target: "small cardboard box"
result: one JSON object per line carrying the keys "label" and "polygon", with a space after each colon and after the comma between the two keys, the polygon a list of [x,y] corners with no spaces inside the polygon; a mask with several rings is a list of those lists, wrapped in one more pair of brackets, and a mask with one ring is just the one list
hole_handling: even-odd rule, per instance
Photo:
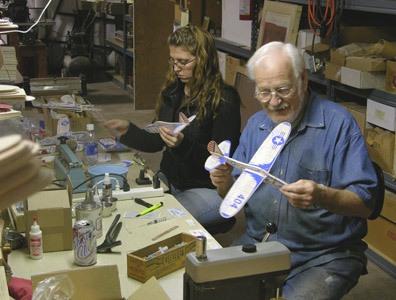
{"label": "small cardboard box", "polygon": [[393,193],[388,190],[385,190],[385,196],[383,206],[381,213],[381,215],[393,222],[396,223],[396,194]]}
{"label": "small cardboard box", "polygon": [[364,89],[370,89],[374,88],[381,89],[385,88],[385,72],[366,72],[345,67],[341,67],[341,83],[347,85],[357,88]]}
{"label": "small cardboard box", "polygon": [[326,62],[324,72],[324,74],[326,78],[334,81],[341,82],[341,66],[330,62]]}
{"label": "small cardboard box", "polygon": [[27,238],[35,215],[42,232],[43,248],[43,252],[70,250],[73,248],[72,223],[71,200],[68,191],[66,190],[58,190],[42,191],[34,194],[26,199],[24,205],[24,210]]}
{"label": "small cardboard box", "polygon": [[354,102],[339,102],[338,104],[345,108],[352,115],[356,121],[364,137],[366,136],[366,106],[360,105]]}
{"label": "small cardboard box", "polygon": [[[180,233],[169,238],[133,252],[127,253],[127,258],[128,276],[144,283],[154,275],[157,279],[166,275],[185,266],[186,255],[191,252],[195,251],[195,237],[189,234],[184,233]],[[169,250],[153,258],[146,260],[145,257],[158,251],[160,247],[164,247],[167,246]],[[182,244],[183,242],[183,245],[176,247],[174,246]]]}
{"label": "small cardboard box", "polygon": [[239,65],[240,66],[244,66],[246,62],[244,60],[233,57],[229,55],[226,56],[225,76],[225,82],[230,85],[234,87],[234,83],[236,71]]}
{"label": "small cardboard box", "polygon": [[[311,29],[300,29],[298,32],[297,42],[296,45],[298,49],[302,49],[308,46],[312,46],[313,39],[315,38],[314,44],[315,43],[316,44],[321,42],[322,41],[321,37],[315,36]],[[319,29],[315,32],[319,33]]]}
{"label": "small cardboard box", "polygon": [[341,66],[345,66],[346,58],[346,56],[340,53],[338,49],[336,48],[334,48],[330,50],[330,62],[336,65]]}
{"label": "small cardboard box", "polygon": [[396,61],[389,61],[388,59],[387,63],[386,72],[386,88],[385,86],[386,91],[394,93],[396,93]]}
{"label": "small cardboard box", "polygon": [[[47,129],[51,131],[53,135],[57,135],[57,127],[59,118],[58,115],[63,114],[68,116],[70,122],[71,130],[74,132],[82,131],[86,131],[86,125],[91,123],[91,119],[89,115],[86,111],[80,112],[74,112],[66,110],[57,110],[55,111],[48,108],[43,108],[44,119]],[[38,99],[44,103],[48,98],[60,99],[63,95],[55,95],[51,96],[42,96]],[[75,95],[75,99],[76,103],[81,104],[86,103],[84,99],[79,95]]]}
{"label": "small cardboard box", "polygon": [[387,130],[384,130],[378,127],[367,129],[366,143],[371,160],[377,163],[381,167],[383,171],[393,175],[394,150],[395,144],[395,134]]}
{"label": "small cardboard box", "polygon": [[32,287],[33,291],[37,286],[39,282],[51,277],[58,275],[68,275],[74,286],[74,293],[71,299],[74,300],[122,300],[121,289],[117,265],[103,265],[101,266],[97,266],[66,270],[62,270],[48,273],[44,273],[31,276]]}
{"label": "small cardboard box", "polygon": [[353,56],[349,56],[347,57],[346,58],[346,67],[354,69],[368,72],[369,71],[386,71],[386,58],[380,57],[363,57]]}
{"label": "small cardboard box", "polygon": [[26,228],[25,224],[25,220],[24,213],[18,210],[15,204],[12,204],[10,207],[11,215],[13,222],[15,226],[16,231],[19,232],[24,233]]}
{"label": "small cardboard box", "polygon": [[396,108],[391,106],[386,105],[372,100],[367,98],[367,121],[378,126],[391,131],[395,131],[396,123]]}
{"label": "small cardboard box", "polygon": [[368,220],[368,233],[364,240],[368,243],[370,248],[383,257],[395,265],[396,265],[396,224],[380,216],[374,220]]}

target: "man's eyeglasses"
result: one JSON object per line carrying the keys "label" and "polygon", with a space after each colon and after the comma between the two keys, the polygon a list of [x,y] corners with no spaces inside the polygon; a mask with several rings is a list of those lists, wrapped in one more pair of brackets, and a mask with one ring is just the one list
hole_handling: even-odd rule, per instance
{"label": "man's eyeglasses", "polygon": [[188,64],[195,60],[197,58],[194,58],[188,61],[178,61],[171,58],[169,58],[168,61],[170,65],[175,66],[175,64],[178,68],[182,69],[186,67],[187,65]]}
{"label": "man's eyeglasses", "polygon": [[272,92],[264,90],[265,91],[262,91],[256,90],[256,97],[260,102],[265,103],[269,102],[271,99],[273,94],[274,94],[280,98],[286,98],[290,96],[293,93],[294,89],[295,88],[286,87],[282,87]]}

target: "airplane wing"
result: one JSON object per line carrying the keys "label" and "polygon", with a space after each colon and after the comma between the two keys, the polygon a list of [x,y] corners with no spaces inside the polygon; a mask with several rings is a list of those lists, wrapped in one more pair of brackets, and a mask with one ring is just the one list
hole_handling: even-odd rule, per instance
{"label": "airplane wing", "polygon": [[263,180],[265,183],[272,184],[279,187],[286,183],[278,178],[268,173],[278,156],[291,132],[291,124],[285,122],[276,126],[270,134],[264,141],[247,165],[232,159],[226,159],[230,164],[243,170],[243,171],[231,188],[224,199],[219,210],[221,215],[226,218],[230,218],[240,211]]}
{"label": "airplane wing", "polygon": [[184,114],[180,112],[179,115],[179,122],[172,122],[156,121],[155,123],[145,126],[145,130],[151,133],[159,133],[159,127],[163,126],[167,128],[171,129],[173,134],[178,134],[176,133],[180,132],[186,127],[195,119],[196,115],[192,115],[189,119]]}
{"label": "airplane wing", "polygon": [[291,131],[291,127],[290,123],[285,122],[276,126],[270,134],[264,141],[252,158],[249,162],[250,165],[254,165],[259,167],[263,169],[268,172],[271,168],[280,152],[285,144],[289,136]]}
{"label": "airplane wing", "polygon": [[229,218],[233,216],[239,212],[264,179],[264,176],[255,172],[245,169],[233,185],[222,202],[219,211],[221,216],[225,218]]}
{"label": "airplane wing", "polygon": [[227,140],[226,140],[219,144],[219,145],[214,141],[209,142],[208,147],[208,151],[212,154],[207,159],[205,163],[205,169],[209,171],[213,169],[226,162],[228,160],[227,159],[223,157],[229,157],[230,154],[231,142]]}

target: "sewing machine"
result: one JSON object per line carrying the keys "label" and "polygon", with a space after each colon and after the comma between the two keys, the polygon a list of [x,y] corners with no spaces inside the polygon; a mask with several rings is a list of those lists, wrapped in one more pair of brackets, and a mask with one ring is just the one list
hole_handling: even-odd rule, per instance
{"label": "sewing machine", "polygon": [[[73,187],[73,193],[82,193],[86,192],[87,188],[87,183],[81,184],[88,179],[87,178],[82,168],[82,163],[78,159],[71,149],[67,145],[65,140],[61,140],[61,144],[59,146],[59,153],[54,162],[54,171],[55,177],[59,180],[63,180],[69,177]],[[75,189],[74,188],[80,186]]]}
{"label": "sewing machine", "polygon": [[238,246],[212,250],[208,250],[206,255],[205,246],[200,246],[200,239],[205,237],[198,237],[197,242],[196,251],[187,255],[186,259],[184,279],[184,300],[206,300],[225,299],[229,300],[246,299],[258,299],[262,300],[277,299],[282,299],[282,287],[290,269],[290,252],[285,246],[278,242],[271,242]]}

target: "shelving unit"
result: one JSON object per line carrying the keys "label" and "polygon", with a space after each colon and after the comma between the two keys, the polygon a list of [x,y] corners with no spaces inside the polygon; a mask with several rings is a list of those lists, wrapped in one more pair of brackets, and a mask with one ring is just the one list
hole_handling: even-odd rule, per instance
{"label": "shelving unit", "polygon": [[[134,0],[132,4],[122,0],[124,14],[113,15],[117,18],[122,18],[123,30],[129,22],[133,24],[133,47],[127,47],[127,33],[124,29],[124,36],[123,41],[112,38],[106,38],[106,28],[104,30],[104,38],[106,47],[115,51],[123,57],[124,76],[117,74],[113,71],[106,72],[112,77],[113,81],[132,94],[133,98],[134,109],[138,110],[145,109],[152,109],[155,107],[168,67],[169,50],[167,44],[167,39],[173,29],[174,9],[174,4],[170,1],[146,0]],[[100,2],[92,2],[79,0],[84,3],[84,9],[97,9]],[[111,5],[105,1],[101,5],[101,9],[97,10],[103,14],[107,14],[106,10],[103,10],[103,5]],[[132,78],[128,78],[127,69],[130,64],[132,69],[130,73]],[[103,18],[104,28],[106,25],[106,18]]]}
{"label": "shelving unit", "polygon": [[[376,89],[358,89],[335,82],[325,78],[323,74],[311,73],[308,75],[310,83],[318,84],[325,87],[328,99],[335,100],[339,92],[348,94],[363,99],[370,99],[392,107],[396,107],[396,95],[388,92]],[[344,0],[344,10],[348,10],[362,12],[366,12],[390,15],[396,15],[396,1],[386,0],[373,1],[365,0]],[[241,45],[219,38],[215,38],[216,45],[219,50],[240,58],[249,59],[254,52]],[[373,250],[368,249],[366,253],[370,260],[379,266],[394,277],[396,277],[396,266],[391,263]],[[396,183],[392,175],[384,172],[385,182],[386,188],[396,193]],[[283,0],[279,2],[285,2],[302,5],[308,5],[308,0]],[[252,34],[251,50],[256,43],[254,34]],[[321,6],[326,6],[326,0],[320,0]],[[256,0],[257,3],[262,3],[262,0]]]}

